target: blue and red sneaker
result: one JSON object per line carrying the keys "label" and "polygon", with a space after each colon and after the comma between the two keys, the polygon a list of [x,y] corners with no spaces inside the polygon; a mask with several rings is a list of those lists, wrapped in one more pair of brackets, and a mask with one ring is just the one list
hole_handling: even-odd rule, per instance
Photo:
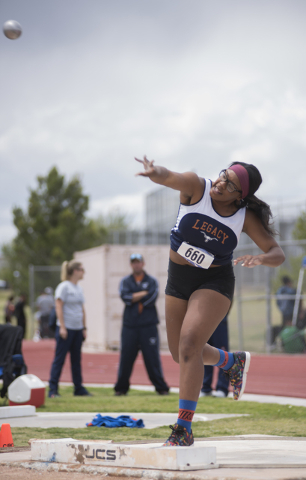
{"label": "blue and red sneaker", "polygon": [[190,434],[187,430],[187,429],[176,423],[177,424],[172,425],[168,426],[173,430],[171,434],[167,440],[163,445],[164,446],[191,446],[194,444],[194,440],[192,430]]}
{"label": "blue and red sneaker", "polygon": [[243,393],[245,388],[247,377],[247,373],[249,369],[250,364],[251,356],[249,352],[236,352],[232,355],[234,355],[234,363],[232,367],[228,370],[223,373],[228,375],[230,380],[231,385],[233,386],[233,390],[234,400],[239,400]]}

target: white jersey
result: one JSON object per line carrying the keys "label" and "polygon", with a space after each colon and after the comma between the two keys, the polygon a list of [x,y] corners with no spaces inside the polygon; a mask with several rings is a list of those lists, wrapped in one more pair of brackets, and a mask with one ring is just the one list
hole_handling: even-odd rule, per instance
{"label": "white jersey", "polygon": [[202,197],[196,204],[188,205],[180,204],[179,210],[175,227],[171,231],[170,241],[172,250],[177,251],[183,241],[198,248],[202,248],[214,256],[213,265],[224,265],[231,262],[233,251],[237,246],[244,223],[245,218],[246,208],[242,208],[230,216],[220,216],[214,209],[210,192],[212,181],[208,179],[204,179],[205,183],[205,189]]}

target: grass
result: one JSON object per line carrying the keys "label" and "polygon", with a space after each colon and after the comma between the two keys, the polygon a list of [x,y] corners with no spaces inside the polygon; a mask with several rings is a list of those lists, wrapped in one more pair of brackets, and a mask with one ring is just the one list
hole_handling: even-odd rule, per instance
{"label": "grass", "polygon": [[[263,434],[298,437],[306,437],[306,408],[273,404],[261,404],[254,402],[236,402],[231,399],[222,399],[209,397],[199,398],[197,413],[232,413],[247,414],[249,416],[203,422],[193,422],[193,431],[196,438],[200,438],[254,434]],[[38,412],[90,412],[88,423],[96,413],[111,412],[123,413],[152,412],[176,413],[178,408],[178,394],[172,393],[166,397],[158,397],[154,392],[130,391],[127,397],[114,397],[112,388],[94,388],[88,389],[95,395],[91,397],[73,397],[72,387],[61,387],[61,398],[51,399],[47,398],[44,406],[37,409]],[[69,437],[80,439],[124,441],[140,441],[151,440],[162,441],[169,436],[169,430],[167,426],[154,429],[139,429],[119,428],[111,429],[103,427],[85,427],[80,429],[58,428],[55,424],[54,428],[11,428],[15,446],[26,446],[31,438],[47,439]]]}

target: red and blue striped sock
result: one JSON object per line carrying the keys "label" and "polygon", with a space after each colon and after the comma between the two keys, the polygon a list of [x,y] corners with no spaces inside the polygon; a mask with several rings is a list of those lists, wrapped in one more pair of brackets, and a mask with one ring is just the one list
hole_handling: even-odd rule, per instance
{"label": "red and blue striped sock", "polygon": [[227,352],[223,350],[219,349],[216,349],[219,351],[220,355],[220,359],[218,363],[212,366],[219,366],[217,367],[224,369],[222,370],[227,370],[233,366],[234,362],[234,357],[233,353]]}
{"label": "red and blue striped sock", "polygon": [[191,426],[193,417],[196,409],[197,403],[198,402],[194,401],[180,399],[179,402],[179,412],[178,417],[177,424],[182,426],[186,428],[189,434],[191,431]]}

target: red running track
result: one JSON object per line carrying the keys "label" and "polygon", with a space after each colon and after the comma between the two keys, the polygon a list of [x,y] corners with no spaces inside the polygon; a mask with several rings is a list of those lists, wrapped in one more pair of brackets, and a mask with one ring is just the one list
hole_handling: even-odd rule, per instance
{"label": "red running track", "polygon": [[[245,393],[262,394],[306,398],[306,355],[258,355],[253,353]],[[115,384],[119,359],[119,352],[108,352],[106,353],[82,353],[82,373],[84,383]],[[23,340],[23,353],[28,369],[28,373],[34,374],[44,381],[48,381],[55,348],[55,340],[46,339],[36,343],[30,340]],[[174,362],[169,354],[161,354],[161,358],[165,380],[170,387],[179,387],[179,366]],[[151,385],[145,369],[141,354],[139,354],[135,363],[131,379],[131,384],[138,385]],[[67,355],[60,380],[62,382],[71,382],[70,363],[70,357]]]}

